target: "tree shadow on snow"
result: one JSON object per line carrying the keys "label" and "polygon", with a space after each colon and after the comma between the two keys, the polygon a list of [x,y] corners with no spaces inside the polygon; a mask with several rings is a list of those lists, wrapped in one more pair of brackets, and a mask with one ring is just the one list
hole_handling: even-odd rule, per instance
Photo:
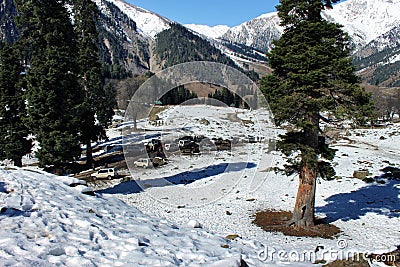
{"label": "tree shadow on snow", "polygon": [[97,191],[95,193],[106,194],[128,194],[139,193],[145,190],[142,188],[161,187],[172,186],[182,184],[189,184],[199,180],[225,173],[235,172],[239,172],[245,169],[255,168],[257,165],[253,163],[243,162],[237,163],[223,163],[209,166],[205,168],[190,171],[186,171],[175,175],[160,178],[144,180],[124,182],[113,187]]}
{"label": "tree shadow on snow", "polygon": [[3,207],[0,210],[0,218],[1,216],[14,217],[18,217],[22,216],[25,217],[30,217],[31,215],[34,211],[32,210],[25,211],[13,208]]}
{"label": "tree shadow on snow", "polygon": [[5,183],[4,182],[0,182],[0,193],[7,193],[7,191],[5,187]]}
{"label": "tree shadow on snow", "polygon": [[139,193],[144,191],[140,185],[135,181],[127,181],[129,182],[124,182],[116,185],[113,187],[95,191],[95,193],[104,194],[130,194]]}
{"label": "tree shadow on snow", "polygon": [[[373,213],[386,216],[389,218],[396,218],[400,217],[400,191],[399,180],[392,180],[384,180],[385,184],[377,183],[372,183],[352,192],[333,195],[325,200],[329,203],[322,207],[316,207],[316,212],[325,213],[327,217],[324,221],[330,223],[340,219],[344,221],[355,220],[369,213]],[[386,173],[380,177],[387,177]]]}

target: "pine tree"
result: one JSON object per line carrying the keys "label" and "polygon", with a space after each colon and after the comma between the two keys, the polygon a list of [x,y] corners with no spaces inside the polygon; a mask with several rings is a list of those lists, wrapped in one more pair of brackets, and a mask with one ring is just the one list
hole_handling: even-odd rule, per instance
{"label": "pine tree", "polygon": [[269,62],[274,71],[271,75],[264,77],[260,84],[274,114],[277,126],[286,123],[292,124],[293,129],[282,135],[278,147],[285,155],[292,158],[290,162],[292,166],[299,174],[299,186],[293,214],[292,224],[298,227],[311,227],[315,225],[314,212],[316,179],[318,175],[324,176],[323,170],[333,172],[329,162],[334,158],[335,151],[326,144],[324,136],[320,126],[322,121],[328,122],[327,114],[337,119],[352,118],[356,121],[362,120],[373,109],[370,97],[360,86],[349,56],[349,36],[343,32],[340,25],[328,22],[322,18],[321,11],[327,8],[332,8],[332,4],[339,0],[303,0],[297,1],[281,0],[277,8],[281,23],[285,30],[281,38],[274,43],[274,47],[268,55]]}
{"label": "pine tree", "polygon": [[32,146],[32,141],[27,139],[29,132],[24,121],[26,114],[25,96],[22,85],[22,80],[23,66],[21,65],[19,56],[15,48],[15,45],[5,44],[1,44],[0,47],[0,159],[9,159],[13,160],[15,166],[22,167],[22,156],[30,153]]}
{"label": "pine tree", "polygon": [[116,105],[115,98],[115,93],[110,86],[104,87],[104,80],[102,76],[102,66],[99,60],[99,56],[98,39],[99,35],[96,26],[99,16],[96,4],[90,0],[74,0],[74,28],[77,40],[78,46],[77,60],[79,68],[79,81],[85,96],[84,101],[81,118],[82,118],[81,132],[82,142],[87,146],[86,155],[86,162],[88,166],[92,166],[93,161],[92,154],[91,142],[106,137],[105,130],[110,124],[114,114],[113,109]]}
{"label": "pine tree", "polygon": [[20,32],[20,41],[26,45],[27,51],[26,55],[29,65],[26,72],[28,108],[28,124],[40,146],[37,155],[41,166],[51,165],[62,167],[74,160],[80,155],[79,132],[80,119],[79,115],[81,110],[82,98],[76,75],[77,68],[75,62],[75,46],[73,30],[69,14],[66,7],[66,1],[45,0],[41,1],[28,1],[16,0],[15,3],[19,14],[18,25]]}

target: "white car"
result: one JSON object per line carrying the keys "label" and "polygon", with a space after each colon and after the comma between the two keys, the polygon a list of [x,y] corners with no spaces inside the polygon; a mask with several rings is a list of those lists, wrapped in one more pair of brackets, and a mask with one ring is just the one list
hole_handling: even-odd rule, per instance
{"label": "white car", "polygon": [[135,167],[138,167],[147,168],[152,165],[151,159],[147,158],[141,158],[134,162]]}
{"label": "white car", "polygon": [[104,168],[106,169],[101,169],[96,172],[92,174],[91,175],[92,178],[97,179],[107,179],[111,180],[113,178],[117,178],[118,176],[118,174],[116,168]]}

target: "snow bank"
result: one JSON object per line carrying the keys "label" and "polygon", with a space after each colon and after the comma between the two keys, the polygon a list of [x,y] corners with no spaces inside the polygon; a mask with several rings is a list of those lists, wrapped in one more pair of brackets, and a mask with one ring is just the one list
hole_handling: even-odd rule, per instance
{"label": "snow bank", "polygon": [[55,264],[69,266],[120,266],[124,265],[135,266],[139,265],[150,266],[198,266],[206,263],[210,266],[240,266],[241,259],[251,257],[248,261],[257,264],[256,253],[250,248],[238,245],[200,229],[195,229],[191,227],[179,228],[167,221],[146,215],[113,197],[91,196],[84,195],[65,184],[58,177],[20,169],[14,170],[0,169],[0,261],[0,265],[37,266],[51,266]]}

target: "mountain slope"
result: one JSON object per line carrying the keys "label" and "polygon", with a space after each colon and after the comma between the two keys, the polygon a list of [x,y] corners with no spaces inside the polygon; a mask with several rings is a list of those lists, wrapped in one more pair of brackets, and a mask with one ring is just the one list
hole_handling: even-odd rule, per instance
{"label": "mountain slope", "polygon": [[99,35],[99,44],[101,52],[100,57],[101,61],[105,64],[106,74],[107,78],[113,78],[120,79],[129,76],[130,72],[137,73],[143,72],[149,68],[148,62],[149,52],[147,40],[137,33],[137,24],[117,7],[111,2],[104,0],[97,0],[95,1],[99,8],[100,12],[100,18],[98,26]]}
{"label": "mountain slope", "polygon": [[344,25],[344,29],[349,33],[355,43],[360,46],[365,45],[391,29],[400,23],[400,0],[349,0],[336,5],[335,5],[333,9],[325,12],[327,18],[337,23]]}
{"label": "mountain slope", "polygon": [[279,26],[279,19],[276,12],[273,13],[265,14],[258,17],[254,19],[232,28],[223,35],[221,39],[236,43],[247,45],[263,51],[268,51],[271,47],[272,41],[279,38],[283,31],[283,28]]}
{"label": "mountain slope", "polygon": [[[234,52],[238,59],[243,57],[247,59],[258,60],[257,58],[264,58],[260,52],[249,52],[253,48],[246,48],[242,46],[234,48],[235,52],[220,42],[215,42],[214,39],[206,38],[202,35],[197,33],[193,35],[193,31],[159,15],[141,8],[129,4],[121,0],[95,0],[101,11],[103,16],[109,17],[108,22],[114,22],[118,25],[111,27],[104,27],[110,32],[116,32],[123,37],[120,42],[129,56],[126,61],[133,73],[138,73],[142,72],[146,69],[154,72],[176,64],[191,61],[213,61],[239,68],[244,66],[238,63],[239,60],[232,61],[229,57],[233,57]],[[120,18],[125,16],[135,22],[135,28],[121,22]],[[111,9],[118,9],[120,13],[110,17],[110,5],[115,7]],[[258,76],[248,69],[248,73],[254,80]],[[217,31],[224,32],[224,27],[216,27]],[[137,66],[135,72],[135,62]]]}
{"label": "mountain slope", "polygon": [[[233,60],[223,53],[210,42],[193,33],[183,26],[179,24],[171,24],[171,28],[160,33],[156,37],[154,51],[158,62],[162,69],[173,66],[180,63],[195,61],[208,61],[221,63],[236,68],[241,69]],[[247,72],[247,74],[251,79],[256,80],[258,79],[258,75],[254,72]]]}
{"label": "mountain slope", "polygon": [[400,82],[400,24],[369,43],[354,55],[354,63],[359,67],[360,73],[369,84],[376,85],[380,85],[392,87],[400,87]]}
{"label": "mountain slope", "polygon": [[[262,74],[269,72],[266,62],[265,52],[271,49],[273,40],[279,38],[283,31],[276,12],[262,15],[254,19],[232,28],[222,25],[211,27],[200,25],[186,25],[187,31],[180,40],[186,44],[189,39],[193,46],[184,45],[186,50],[168,48],[168,43],[175,44],[177,39],[168,32],[175,22],[147,10],[129,4],[122,0],[93,0],[101,10],[99,28],[100,34],[101,60],[105,63],[107,77],[121,79],[131,75],[143,73],[149,71],[157,71],[171,64],[165,64],[163,56],[159,55],[161,38],[165,49],[170,49],[163,55],[175,53],[179,54],[179,62],[208,59],[216,55],[215,47],[244,69],[257,71]],[[398,84],[396,80],[398,70],[397,63],[400,59],[400,51],[396,48],[399,39],[398,30],[400,22],[400,0],[349,0],[336,4],[332,10],[325,11],[324,15],[327,19],[344,25],[344,30],[348,32],[354,44],[354,57],[358,68],[368,70],[361,73],[364,80],[374,84],[388,85],[393,86]],[[0,10],[1,20],[0,35],[3,41],[13,42],[18,35],[13,20],[16,13],[12,0],[3,0]],[[218,62],[225,63],[226,59],[219,55]],[[190,33],[195,33],[199,38],[194,38]],[[208,46],[206,50],[198,48]],[[182,27],[181,32],[186,30]],[[201,51],[199,55],[194,54]]]}
{"label": "mountain slope", "polygon": [[[346,32],[348,32],[357,46],[363,46],[375,39],[400,23],[400,0],[349,0],[335,5],[333,9],[324,11],[324,17],[330,21],[343,25]],[[248,45],[266,51],[270,48],[270,41],[279,37],[283,33],[283,28],[279,26],[280,22],[276,12],[265,14],[242,24],[234,27],[227,31],[221,38],[229,41]],[[266,46],[265,42],[269,43]]]}
{"label": "mountain slope", "polygon": [[[138,32],[147,37],[153,38],[159,33],[170,28],[170,25],[172,21],[157,14],[149,11],[142,8],[131,5],[122,0],[107,0],[112,3],[131,19],[136,22]],[[98,0],[93,0],[98,4],[104,1]]]}
{"label": "mountain slope", "polygon": [[[323,16],[328,20],[343,25],[343,29],[348,32],[354,45],[355,62],[359,69],[368,68],[369,72],[361,72],[365,81],[385,85],[390,84],[390,86],[398,85],[395,78],[388,82],[389,77],[397,76],[399,69],[397,65],[400,60],[400,52],[396,47],[400,39],[397,30],[400,26],[400,0],[348,0],[335,5],[333,9],[324,11]],[[261,51],[266,52],[271,49],[272,41],[280,37],[284,29],[279,24],[279,19],[276,12],[262,15],[256,18],[229,29],[229,30],[215,40],[222,42],[249,46]],[[196,30],[196,26],[191,25],[190,28]],[[208,34],[208,38],[212,38],[214,34]],[[373,73],[371,76],[371,69],[373,69]]]}

